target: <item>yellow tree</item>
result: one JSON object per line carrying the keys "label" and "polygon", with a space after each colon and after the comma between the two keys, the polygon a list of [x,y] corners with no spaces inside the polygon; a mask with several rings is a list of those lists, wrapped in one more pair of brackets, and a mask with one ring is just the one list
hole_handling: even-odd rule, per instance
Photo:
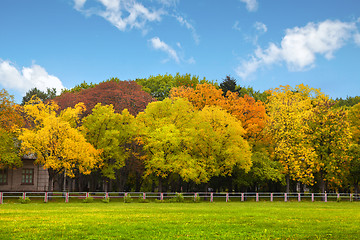
{"label": "yellow tree", "polygon": [[327,186],[333,188],[340,188],[348,175],[350,162],[349,149],[351,142],[351,132],[346,110],[342,108],[331,108],[334,104],[332,100],[322,94],[320,94],[317,98],[313,100],[313,113],[310,123],[309,121],[311,141],[316,154],[315,164],[316,174],[316,181],[319,183],[321,192],[325,192]]}
{"label": "yellow tree", "polygon": [[13,96],[9,95],[5,88],[0,91],[0,169],[10,167],[18,167],[22,165],[22,163],[18,151],[17,144],[14,140],[16,139],[17,133],[18,128],[21,128],[23,124],[23,120],[20,114],[19,110],[19,106],[14,103]]}
{"label": "yellow tree", "polygon": [[185,98],[193,104],[196,108],[200,110],[207,106],[218,106],[237,118],[241,123],[245,131],[245,138],[253,143],[260,140],[263,140],[264,136],[264,129],[266,121],[266,116],[265,105],[260,101],[255,101],[255,99],[246,95],[243,97],[239,97],[238,93],[228,91],[224,97],[223,91],[210,84],[205,83],[203,84],[198,84],[195,89],[183,86],[184,87],[173,88],[171,91],[171,97],[174,98],[180,97]]}
{"label": "yellow tree", "polygon": [[350,127],[352,135],[352,143],[350,146],[350,155],[351,159],[350,166],[350,174],[349,178],[351,182],[354,187],[356,193],[360,192],[359,191],[360,177],[360,102],[349,109],[349,117]]}
{"label": "yellow tree", "polygon": [[127,146],[132,140],[133,142],[136,132],[135,127],[134,118],[126,109],[121,112],[123,113],[115,113],[114,107],[111,105],[103,105],[99,103],[92,109],[92,113],[83,119],[82,131],[85,135],[87,140],[97,149],[102,149],[101,157],[103,161],[103,165],[101,169],[103,175],[110,179],[115,179],[115,170],[122,168],[125,164],[125,160],[129,157],[130,151]]}
{"label": "yellow tree", "polygon": [[246,140],[242,138],[244,132],[240,122],[225,111],[217,107],[207,107],[200,111],[196,110],[188,101],[180,98],[176,99],[166,99],[161,102],[150,103],[144,113],[138,115],[137,119],[139,124],[143,124],[142,138],[144,142],[144,147],[147,153],[147,157],[145,160],[145,166],[148,174],[154,174],[163,179],[172,173],[179,174],[184,181],[194,181],[195,183],[208,182],[211,177],[215,176],[231,174],[232,170],[235,165],[248,170],[251,165],[250,159],[251,155],[250,148]]}
{"label": "yellow tree", "polygon": [[59,173],[65,171],[66,176],[73,177],[76,172],[85,174],[89,174],[91,170],[97,167],[101,164],[101,159],[99,158],[100,150],[96,150],[91,144],[87,142],[85,138],[78,130],[71,126],[71,121],[73,124],[85,108],[81,104],[72,109],[68,109],[60,115],[55,112],[59,108],[54,102],[44,103],[39,99],[35,98],[26,103],[23,108],[24,113],[33,127],[22,129],[19,139],[21,142],[21,154],[35,154],[37,158],[35,163],[43,165],[43,167],[48,169],[49,177],[49,191],[52,190],[54,177]]}
{"label": "yellow tree", "polygon": [[311,117],[312,111],[311,97],[317,95],[318,90],[312,89],[307,86],[299,85],[294,89],[289,86],[284,86],[271,90],[268,99],[267,109],[269,118],[268,127],[275,147],[274,156],[283,166],[287,185],[287,192],[289,192],[290,179],[296,180],[306,184],[313,184],[314,180],[314,162],[316,155],[310,141],[309,135],[307,133],[309,130],[308,121]]}

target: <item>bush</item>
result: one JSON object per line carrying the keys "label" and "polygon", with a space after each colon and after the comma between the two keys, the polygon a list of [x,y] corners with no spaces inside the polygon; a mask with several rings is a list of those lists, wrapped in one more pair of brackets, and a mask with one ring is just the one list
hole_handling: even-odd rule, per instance
{"label": "bush", "polygon": [[21,197],[19,197],[18,201],[20,202],[18,203],[25,204],[32,202],[31,201],[29,197],[27,197],[24,199]]}
{"label": "bush", "polygon": [[130,194],[127,194],[127,196],[124,196],[124,203],[129,203],[133,202],[133,200]]}
{"label": "bush", "polygon": [[200,203],[201,201],[200,197],[198,196],[195,198],[194,196],[193,201],[195,203]]}
{"label": "bush", "polygon": [[182,193],[176,193],[176,196],[170,199],[169,201],[172,202],[184,202],[184,197]]}
{"label": "bush", "polygon": [[88,197],[84,199],[83,198],[83,203],[91,203],[95,200],[94,199],[93,197]]}
{"label": "bush", "polygon": [[102,201],[104,203],[109,203],[110,201],[110,197],[106,198],[103,198]]}
{"label": "bush", "polygon": [[138,200],[139,203],[149,203],[149,200],[147,199],[143,199],[143,195],[140,194]]}

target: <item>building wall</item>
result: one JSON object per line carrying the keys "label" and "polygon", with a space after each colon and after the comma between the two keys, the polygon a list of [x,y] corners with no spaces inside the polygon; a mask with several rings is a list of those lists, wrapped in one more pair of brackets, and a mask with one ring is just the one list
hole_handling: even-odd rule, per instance
{"label": "building wall", "polygon": [[[7,184],[3,185],[0,185],[0,191],[4,192],[5,191],[47,191],[48,189],[48,171],[39,165],[34,165],[34,160],[24,159],[23,161],[23,165],[21,168],[15,169],[8,169],[8,179]],[[26,184],[22,184],[22,171],[24,168],[29,169],[33,169],[34,171],[33,180],[33,184],[30,185]]]}

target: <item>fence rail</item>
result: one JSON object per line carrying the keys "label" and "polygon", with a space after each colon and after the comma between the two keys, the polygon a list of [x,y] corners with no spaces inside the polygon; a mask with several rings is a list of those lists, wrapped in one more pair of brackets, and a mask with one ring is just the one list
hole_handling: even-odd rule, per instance
{"label": "fence rail", "polygon": [[[214,202],[223,201],[227,202],[232,201],[236,202],[253,201],[285,201],[283,202],[292,201],[313,201],[311,202],[320,201],[326,202],[331,201],[360,201],[360,194],[348,193],[286,193],[276,192],[272,193],[264,192],[245,192],[241,193],[225,192],[218,193],[212,192],[185,192],[181,194],[185,201],[203,201]],[[11,202],[15,199],[26,199],[39,200],[43,199],[44,202],[55,201],[60,201],[69,202],[75,200],[82,200],[90,197],[94,199],[106,199],[111,198],[112,200],[123,201],[130,198],[139,202],[143,200],[149,201],[154,200],[159,201],[166,201],[177,197],[181,193],[171,192],[0,192],[0,204],[2,204],[6,201]]]}

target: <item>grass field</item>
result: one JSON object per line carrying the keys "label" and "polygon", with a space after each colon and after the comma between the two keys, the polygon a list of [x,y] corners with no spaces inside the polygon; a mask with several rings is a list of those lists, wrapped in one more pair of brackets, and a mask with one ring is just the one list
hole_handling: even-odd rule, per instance
{"label": "grass field", "polygon": [[12,203],[0,205],[0,239],[360,239],[360,202],[327,202],[256,202],[174,203],[104,203],[96,202],[94,203],[38,203],[22,204]]}

